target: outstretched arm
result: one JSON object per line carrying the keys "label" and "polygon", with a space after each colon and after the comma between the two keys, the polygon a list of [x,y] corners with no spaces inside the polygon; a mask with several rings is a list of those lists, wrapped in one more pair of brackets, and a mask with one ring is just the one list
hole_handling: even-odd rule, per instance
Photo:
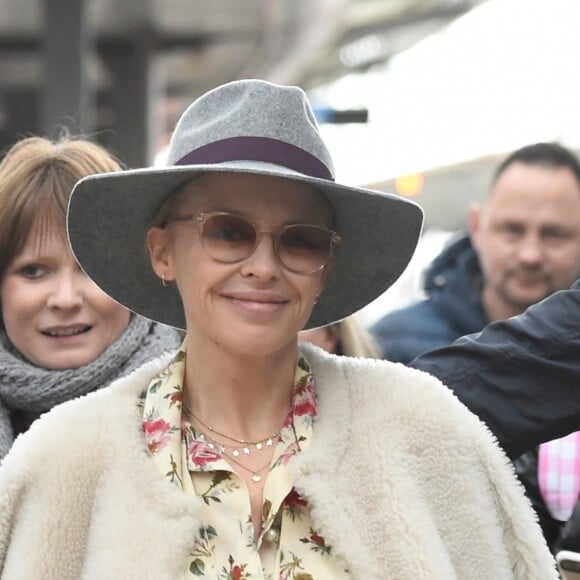
{"label": "outstretched arm", "polygon": [[541,443],[580,429],[580,279],[569,290],[558,292],[516,317],[488,325],[481,333],[461,338],[451,345],[424,354],[414,360],[411,365],[434,375],[451,388],[462,402],[484,421],[496,436],[508,455],[514,458]]}

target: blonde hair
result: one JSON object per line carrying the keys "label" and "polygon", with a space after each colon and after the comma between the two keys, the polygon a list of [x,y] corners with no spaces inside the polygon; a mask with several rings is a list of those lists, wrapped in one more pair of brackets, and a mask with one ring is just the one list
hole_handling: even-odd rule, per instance
{"label": "blonde hair", "polygon": [[21,140],[11,147],[0,164],[0,281],[15,256],[21,252],[32,230],[38,231],[40,241],[49,230],[60,229],[66,237],[65,224],[66,209],[74,184],[83,177],[94,174],[118,171],[122,168],[118,161],[102,147],[85,139],[74,139],[65,135],[55,142],[41,137],[30,137]]}
{"label": "blonde hair", "polygon": [[358,321],[353,315],[335,324],[338,328],[338,353],[347,356],[371,358],[380,358],[380,350],[374,338]]}
{"label": "blonde hair", "polygon": [[337,322],[326,326],[308,330],[304,330],[299,333],[298,340],[305,342],[310,342],[334,354],[347,356],[369,358],[380,358],[380,349],[373,336],[359,322],[354,315]]}

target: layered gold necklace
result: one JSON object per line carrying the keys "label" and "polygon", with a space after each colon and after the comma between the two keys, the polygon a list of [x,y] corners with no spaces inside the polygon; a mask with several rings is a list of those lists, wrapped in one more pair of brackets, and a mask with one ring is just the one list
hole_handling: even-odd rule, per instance
{"label": "layered gold necklace", "polygon": [[[240,439],[219,431],[208,424],[201,419],[182,401],[182,407],[188,419],[192,422],[197,423],[198,427],[195,431],[200,439],[211,449],[216,451],[225,458],[249,473],[252,481],[258,483],[262,481],[262,473],[271,463],[270,459],[263,466],[253,469],[240,462],[239,458],[245,456],[249,456],[253,451],[258,452],[272,447],[280,439],[280,432],[275,432],[265,437],[255,440],[250,440]],[[226,440],[231,444],[217,441],[216,436]]]}

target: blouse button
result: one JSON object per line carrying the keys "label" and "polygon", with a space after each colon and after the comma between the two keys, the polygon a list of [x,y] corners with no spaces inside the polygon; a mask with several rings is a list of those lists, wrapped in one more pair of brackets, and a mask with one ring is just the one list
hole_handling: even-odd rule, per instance
{"label": "blouse button", "polygon": [[280,534],[278,530],[272,527],[270,527],[270,528],[266,533],[265,531],[264,538],[265,540],[271,543],[278,543],[280,536]]}

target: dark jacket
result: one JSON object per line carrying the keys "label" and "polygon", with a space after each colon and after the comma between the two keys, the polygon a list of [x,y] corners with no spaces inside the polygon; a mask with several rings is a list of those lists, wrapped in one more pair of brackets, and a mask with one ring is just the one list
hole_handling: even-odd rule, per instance
{"label": "dark jacket", "polygon": [[503,321],[491,323],[480,334],[461,338],[452,345],[424,354],[410,364],[434,375],[454,390],[457,396],[488,425],[510,457],[515,458],[534,448],[540,443],[561,437],[580,428],[580,279],[568,290],[558,292],[529,308],[522,314]]}
{"label": "dark jacket", "polygon": [[524,486],[527,494],[538,517],[538,520],[549,548],[555,554],[560,550],[580,551],[580,503],[576,504],[575,510],[566,522],[562,522],[553,518],[542,497],[538,481],[538,448],[524,454],[514,462],[517,474]]}
{"label": "dark jacket", "polygon": [[372,327],[371,331],[377,338],[384,358],[393,361],[407,363],[423,352],[447,345],[464,335],[480,331],[488,322],[481,301],[481,272],[477,256],[471,245],[468,236],[463,235],[449,244],[432,263],[425,274],[424,289],[428,297],[426,300],[388,314]]}

